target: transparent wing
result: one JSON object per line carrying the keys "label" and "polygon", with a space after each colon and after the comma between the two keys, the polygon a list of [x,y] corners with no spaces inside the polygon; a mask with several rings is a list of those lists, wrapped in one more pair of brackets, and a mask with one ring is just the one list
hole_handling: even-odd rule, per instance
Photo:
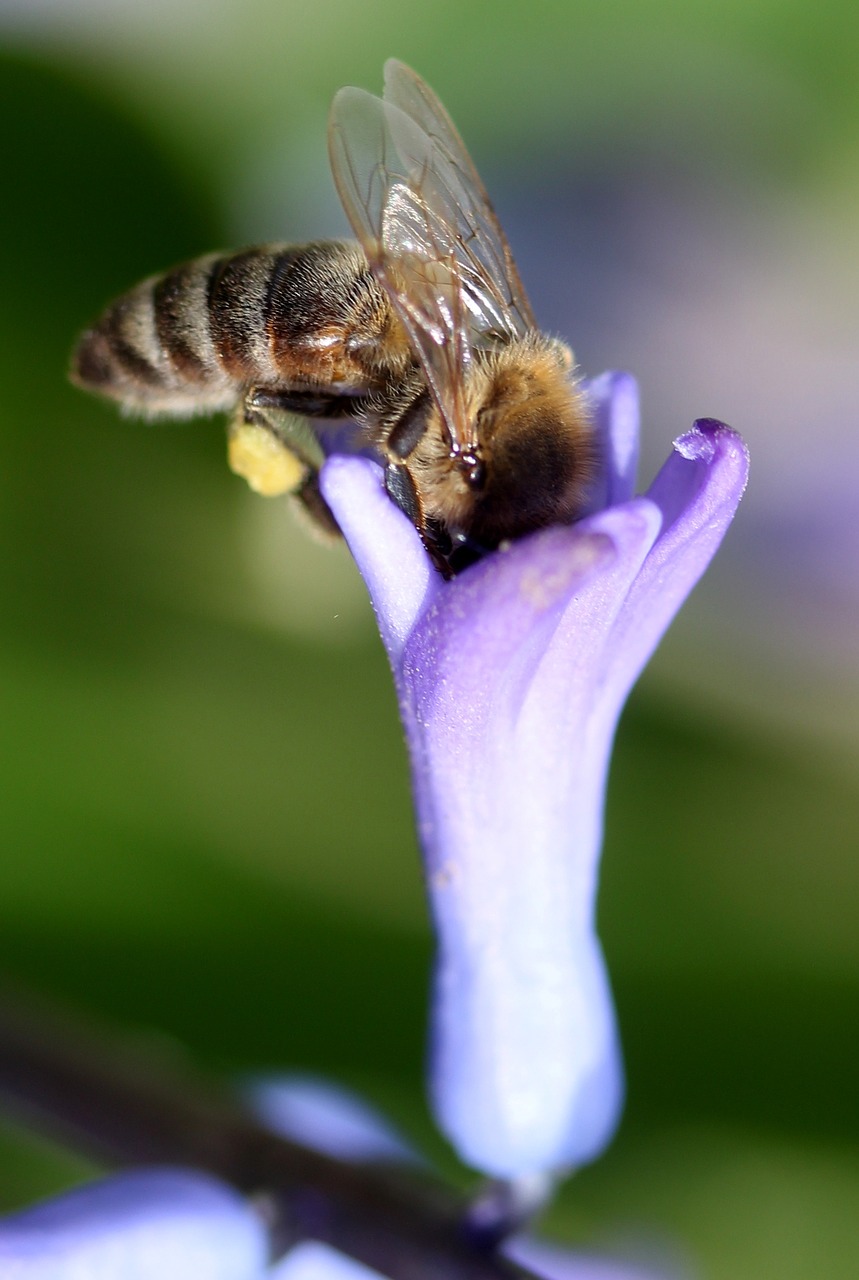
{"label": "transparent wing", "polygon": [[505,235],[480,177],[450,116],[430,87],[410,68],[396,59],[388,59],[384,69],[384,99],[401,110],[420,127],[434,145],[440,177],[445,179],[458,218],[464,258],[472,271],[482,277],[485,287],[504,316],[509,331],[520,336],[537,326]]}
{"label": "transparent wing", "polygon": [[[455,447],[474,443],[463,405],[463,374],[471,359],[472,347],[486,341],[497,341],[523,334],[534,324],[504,238],[480,181],[446,113],[422,81],[400,64],[394,64],[394,92],[422,118],[417,120],[396,102],[380,99],[359,89],[343,89],[334,97],[329,128],[331,168],[341,201],[374,271],[402,320]],[[427,132],[423,122],[434,126],[435,136]]]}

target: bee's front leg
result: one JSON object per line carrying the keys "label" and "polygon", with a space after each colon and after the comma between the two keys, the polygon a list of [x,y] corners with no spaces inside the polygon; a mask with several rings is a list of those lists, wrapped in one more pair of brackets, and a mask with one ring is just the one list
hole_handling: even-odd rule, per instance
{"label": "bee's front leg", "polygon": [[394,504],[411,520],[435,566],[447,580],[453,573],[449,560],[451,544],[449,536],[435,521],[428,520],[424,514],[418,490],[411,472],[405,464],[388,461],[385,470],[385,489]]}
{"label": "bee's front leg", "polygon": [[[339,527],[320,491],[318,478],[325,456],[318,437],[306,414],[314,411],[306,406],[303,413],[297,406],[308,402],[299,399],[304,393],[282,395],[263,389],[252,389],[238,406],[228,429],[228,461],[232,470],[244,478],[254,491],[265,496],[293,495],[309,515],[315,528],[327,536],[340,536]],[[314,403],[319,404],[323,398],[314,394]]]}

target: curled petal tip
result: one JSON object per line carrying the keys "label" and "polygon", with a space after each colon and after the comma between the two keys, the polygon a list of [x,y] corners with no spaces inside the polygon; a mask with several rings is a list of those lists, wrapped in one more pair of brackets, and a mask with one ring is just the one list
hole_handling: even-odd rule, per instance
{"label": "curled petal tip", "polygon": [[700,526],[708,524],[718,511],[721,531],[701,563],[701,571],[714,551],[746,488],[749,466],[749,455],[745,443],[736,431],[716,419],[698,419],[690,429],[674,441],[674,450],[651,485],[647,495],[663,510],[663,539],[679,520],[683,536],[689,538]]}
{"label": "curled petal tip", "polygon": [[715,453],[716,443],[714,427],[715,420],[697,420],[692,429],[675,439],[673,446],[676,452],[689,461],[711,461]]}
{"label": "curled petal tip", "polygon": [[749,459],[748,450],[741,436],[735,430],[718,419],[710,418],[696,419],[691,429],[680,436],[672,443],[675,451],[688,460],[708,463],[714,461],[720,452],[735,454],[747,469]]}

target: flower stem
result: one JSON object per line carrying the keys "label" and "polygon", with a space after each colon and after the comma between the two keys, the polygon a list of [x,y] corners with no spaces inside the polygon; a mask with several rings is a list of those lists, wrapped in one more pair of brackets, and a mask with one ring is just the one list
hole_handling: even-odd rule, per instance
{"label": "flower stem", "polygon": [[436,1179],[406,1169],[348,1165],[267,1132],[230,1100],[189,1073],[170,1073],[135,1046],[117,1045],[28,1003],[5,997],[0,1004],[0,1101],[22,1120],[114,1166],[161,1163],[196,1167],[223,1179],[254,1200],[266,1222],[275,1258],[300,1240],[311,1238],[328,1244],[395,1280],[524,1280],[531,1274],[477,1242],[467,1228],[469,1208]]}

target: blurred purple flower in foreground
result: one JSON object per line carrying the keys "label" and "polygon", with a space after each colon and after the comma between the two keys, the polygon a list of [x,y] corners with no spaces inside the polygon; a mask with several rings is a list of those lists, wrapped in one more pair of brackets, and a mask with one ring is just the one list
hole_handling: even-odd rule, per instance
{"label": "blurred purple flower in foreground", "polygon": [[[13,1280],[193,1280],[386,1280],[379,1273],[319,1241],[301,1241],[276,1263],[269,1263],[269,1240],[263,1218],[231,1188],[200,1172],[178,1168],[135,1170],[99,1180],[0,1221],[0,1276]],[[348,1161],[391,1160],[409,1165],[422,1162],[383,1116],[349,1092],[317,1080],[289,1077],[253,1082],[245,1091],[248,1103],[275,1132]],[[654,1280],[651,1271],[590,1257],[520,1237],[506,1245],[507,1255],[549,1280]]]}
{"label": "blurred purple flower in foreground", "polygon": [[613,734],[626,696],[674,615],[703,572],[730,523],[747,481],[748,456],[739,436],[718,422],[703,419],[674,443],[674,451],[644,497],[633,498],[638,429],[636,384],[626,375],[605,375],[589,385],[604,462],[591,514],[574,525],[551,527],[500,549],[448,582],[435,572],[412,526],[386,497],[373,462],[334,455],[322,471],[323,488],[368,586],[394,673],[410,753],[417,815],[438,946],[431,1034],[431,1089],[437,1120],[465,1162],[499,1178],[515,1178],[574,1167],[600,1154],[616,1126],[622,1099],[622,1074],[613,1009],[593,920],[606,779]]}
{"label": "blurred purple flower in foreground", "polygon": [[[268,1263],[269,1243],[263,1219],[229,1187],[201,1173],[183,1169],[145,1169],[114,1175],[0,1220],[0,1274],[7,1280],[84,1280],[387,1280],[379,1273],[327,1245],[311,1240],[300,1242],[275,1264]],[[522,1239],[509,1244],[509,1256],[550,1280],[646,1280],[654,1274],[634,1266],[577,1254]]]}
{"label": "blurred purple flower in foreground", "polygon": [[254,1280],[264,1274],[268,1245],[261,1221],[235,1191],[200,1173],[178,1169],[144,1169],[123,1173],[78,1189],[0,1221],[0,1276],[26,1280],[186,1280]]}

